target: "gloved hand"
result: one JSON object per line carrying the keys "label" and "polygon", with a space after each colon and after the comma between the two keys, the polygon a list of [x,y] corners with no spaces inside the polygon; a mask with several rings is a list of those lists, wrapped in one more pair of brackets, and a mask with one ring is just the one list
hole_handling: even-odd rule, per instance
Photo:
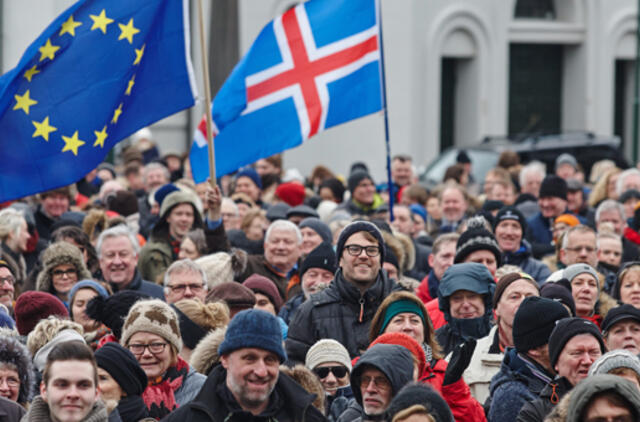
{"label": "gloved hand", "polygon": [[476,345],[476,339],[468,339],[454,349],[445,373],[443,382],[443,386],[452,384],[458,381],[469,364],[473,355]]}

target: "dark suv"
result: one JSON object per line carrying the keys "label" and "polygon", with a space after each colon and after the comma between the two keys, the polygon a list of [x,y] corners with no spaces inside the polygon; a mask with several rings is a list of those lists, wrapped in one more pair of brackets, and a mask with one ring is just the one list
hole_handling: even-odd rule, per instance
{"label": "dark suv", "polygon": [[486,137],[479,145],[467,147],[458,147],[448,148],[429,164],[424,172],[420,176],[420,181],[428,187],[432,187],[440,183],[447,168],[455,163],[458,152],[462,149],[466,151],[472,161],[472,175],[477,182],[482,183],[487,172],[496,165],[501,151],[511,150],[518,154],[523,165],[535,159],[547,165],[547,172],[553,172],[556,158],[563,153],[572,154],[584,169],[587,178],[594,163],[600,160],[609,159],[615,162],[617,166],[624,169],[630,167],[620,148],[621,142],[618,136],[605,137],[583,132],[560,134],[522,136],[515,140],[504,137]]}

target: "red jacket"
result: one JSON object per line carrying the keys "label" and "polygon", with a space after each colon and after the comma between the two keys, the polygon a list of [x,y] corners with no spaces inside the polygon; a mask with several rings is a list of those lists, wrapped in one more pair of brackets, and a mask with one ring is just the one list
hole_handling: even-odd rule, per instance
{"label": "red jacket", "polygon": [[601,329],[601,324],[603,320],[603,318],[602,316],[597,314],[593,314],[593,315],[585,317],[581,317],[592,322],[600,329]]}
{"label": "red jacket", "polygon": [[449,406],[451,410],[456,422],[486,422],[484,410],[480,403],[472,397],[469,388],[462,378],[456,382],[446,386],[442,386],[443,381],[448,362],[443,359],[438,359],[434,367],[428,366],[419,381],[430,385],[441,394]]}
{"label": "red jacket", "polygon": [[447,322],[445,319],[444,314],[439,308],[438,297],[428,302],[425,306],[433,325],[434,329],[435,330],[447,324]]}
{"label": "red jacket", "polygon": [[429,292],[428,279],[428,275],[424,277],[419,286],[415,289],[415,293],[421,300],[425,305],[430,301],[433,299],[430,294]]}

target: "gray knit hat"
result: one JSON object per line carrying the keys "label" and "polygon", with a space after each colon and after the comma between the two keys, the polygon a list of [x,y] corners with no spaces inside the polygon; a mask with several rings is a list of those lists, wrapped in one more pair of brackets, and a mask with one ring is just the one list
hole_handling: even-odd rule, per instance
{"label": "gray knit hat", "polygon": [[592,275],[595,279],[599,290],[600,288],[600,284],[598,274],[594,268],[587,264],[582,263],[578,263],[569,266],[563,270],[563,278],[566,278],[572,284],[573,279],[579,275],[585,273]]}
{"label": "gray knit hat", "polygon": [[178,352],[182,349],[182,342],[177,313],[167,304],[161,300],[157,299],[151,300],[144,300],[136,302],[131,308],[126,318],[122,329],[121,344],[126,347],[131,337],[138,332],[146,332],[158,335],[166,340],[175,347]]}
{"label": "gray knit hat", "polygon": [[621,349],[617,350],[613,350],[604,354],[593,363],[589,370],[588,376],[599,374],[606,374],[615,369],[620,368],[627,368],[633,370],[636,374],[640,382],[640,360],[638,357],[627,350]]}
{"label": "gray knit hat", "polygon": [[330,339],[321,339],[311,346],[306,355],[305,366],[312,370],[321,364],[329,362],[338,362],[347,368],[351,372],[352,368],[351,361],[348,352],[344,346],[336,340]]}

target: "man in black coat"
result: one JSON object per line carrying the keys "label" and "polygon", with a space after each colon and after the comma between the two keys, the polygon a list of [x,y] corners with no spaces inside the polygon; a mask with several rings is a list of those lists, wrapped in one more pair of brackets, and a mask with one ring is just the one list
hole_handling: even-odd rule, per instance
{"label": "man in black coat", "polygon": [[378,228],[370,222],[356,221],[346,226],[341,233],[336,246],[336,255],[339,261],[339,267],[329,287],[320,293],[313,295],[301,305],[290,325],[286,342],[286,348],[291,360],[304,362],[307,351],[316,341],[325,338],[332,338],[344,345],[352,358],[361,354],[368,348],[370,322],[382,301],[391,291],[394,285],[381,270],[384,259],[384,242]]}
{"label": "man in black coat", "polygon": [[226,421],[233,422],[276,420],[281,422],[306,420],[310,422],[326,420],[320,411],[311,405],[316,395],[309,394],[291,378],[279,371],[279,365],[288,359],[282,345],[282,335],[280,324],[275,316],[255,308],[237,313],[228,326],[225,337],[218,350],[221,363],[212,370],[197,397],[191,402],[180,407],[165,418],[167,422],[213,421],[218,422]]}

